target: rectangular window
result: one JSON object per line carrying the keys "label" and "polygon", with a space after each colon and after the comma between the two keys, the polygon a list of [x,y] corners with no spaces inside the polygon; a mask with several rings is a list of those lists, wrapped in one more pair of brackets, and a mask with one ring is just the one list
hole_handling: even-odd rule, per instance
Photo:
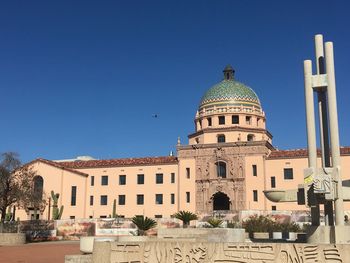
{"label": "rectangular window", "polygon": [[144,184],[144,174],[138,174],[137,177],[137,184]]}
{"label": "rectangular window", "polygon": [[101,215],[100,218],[107,218],[107,216],[105,215]]}
{"label": "rectangular window", "polygon": [[143,205],[144,203],[144,195],[142,194],[138,194],[137,197],[137,205]]}
{"label": "rectangular window", "polygon": [[108,177],[109,176],[105,175],[101,177],[101,185],[108,185]]}
{"label": "rectangular window", "polygon": [[239,124],[239,116],[237,115],[233,115],[232,118],[232,124]]}
{"label": "rectangular window", "polygon": [[190,168],[186,168],[186,178],[189,179],[190,179]]}
{"label": "rectangular window", "polygon": [[253,176],[257,176],[257,165],[252,165]]}
{"label": "rectangular window", "polygon": [[186,192],[186,202],[189,203],[190,203],[190,192]]}
{"label": "rectangular window", "polygon": [[219,125],[224,125],[225,123],[225,116],[221,116],[217,117],[219,118]]}
{"label": "rectangular window", "polygon": [[276,206],[272,206],[271,209],[272,211],[276,211]]}
{"label": "rectangular window", "polygon": [[155,197],[155,203],[158,204],[163,204],[163,194],[156,194]]}
{"label": "rectangular window", "polygon": [[163,184],[163,174],[161,173],[157,173],[156,176],[156,184]]}
{"label": "rectangular window", "polygon": [[70,219],[75,219],[75,216],[70,216]]}
{"label": "rectangular window", "polygon": [[173,192],[171,195],[171,204],[175,204],[175,195]]}
{"label": "rectangular window", "polygon": [[211,125],[212,127],[212,120],[209,116],[209,118],[207,118],[209,128]]}
{"label": "rectangular window", "polygon": [[246,123],[247,125],[251,125],[251,116],[246,116]]}
{"label": "rectangular window", "polygon": [[77,186],[72,186],[71,191],[71,206],[75,206],[76,204],[76,198],[77,190]]}
{"label": "rectangular window", "polygon": [[276,188],[276,179],[273,175],[273,177],[271,177],[271,188]]}
{"label": "rectangular window", "polygon": [[94,196],[90,196],[90,206],[93,206],[94,202]]}
{"label": "rectangular window", "polygon": [[118,205],[125,205],[126,197],[125,195],[119,195],[118,198]]}
{"label": "rectangular window", "polygon": [[221,134],[217,136],[217,139],[218,143],[225,143],[225,135]]}
{"label": "rectangular window", "polygon": [[154,217],[160,219],[158,218],[162,218],[162,215],[155,215]]}
{"label": "rectangular window", "polygon": [[284,179],[287,180],[292,180],[293,178],[293,168],[284,168]]}
{"label": "rectangular window", "polygon": [[126,185],[126,175],[119,175],[119,185]]}
{"label": "rectangular window", "polygon": [[90,180],[91,186],[94,186],[94,176],[91,176],[91,182]]}
{"label": "rectangular window", "polygon": [[100,198],[100,205],[107,205],[108,201],[107,195],[101,195]]}
{"label": "rectangular window", "polygon": [[257,202],[258,200],[258,194],[257,190],[253,190],[253,201]]}
{"label": "rectangular window", "polygon": [[175,183],[175,173],[171,173],[171,183]]}

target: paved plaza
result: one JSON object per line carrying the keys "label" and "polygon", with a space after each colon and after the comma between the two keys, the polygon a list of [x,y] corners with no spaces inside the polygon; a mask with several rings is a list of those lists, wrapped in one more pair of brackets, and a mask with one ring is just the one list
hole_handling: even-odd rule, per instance
{"label": "paved plaza", "polygon": [[18,246],[0,246],[0,263],[59,263],[63,263],[65,255],[80,254],[79,245],[79,241],[60,241],[56,242],[51,242],[31,243]]}

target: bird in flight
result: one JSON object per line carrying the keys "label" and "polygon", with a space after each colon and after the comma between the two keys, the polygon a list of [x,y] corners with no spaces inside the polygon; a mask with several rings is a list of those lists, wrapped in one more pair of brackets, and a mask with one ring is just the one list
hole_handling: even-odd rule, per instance
{"label": "bird in flight", "polygon": [[152,117],[154,118],[158,118],[158,114],[153,114]]}

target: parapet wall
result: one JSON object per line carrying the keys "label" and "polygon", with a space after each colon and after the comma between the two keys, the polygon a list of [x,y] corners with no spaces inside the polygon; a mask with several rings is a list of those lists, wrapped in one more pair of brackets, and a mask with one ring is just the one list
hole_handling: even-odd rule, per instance
{"label": "parapet wall", "polygon": [[119,263],[155,263],[178,262],[215,263],[221,262],[230,263],[268,263],[272,262],[281,263],[307,262],[332,263],[330,262],[344,263],[349,262],[350,254],[350,245],[321,245],[281,243],[232,243],[196,242],[183,241],[179,242],[169,241],[148,241],[146,242],[96,242],[94,246],[93,262],[106,263],[110,262]]}

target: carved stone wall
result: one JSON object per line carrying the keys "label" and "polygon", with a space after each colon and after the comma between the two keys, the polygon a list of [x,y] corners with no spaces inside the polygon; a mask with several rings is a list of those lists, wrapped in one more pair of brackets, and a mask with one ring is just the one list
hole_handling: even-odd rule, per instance
{"label": "carved stone wall", "polygon": [[[251,155],[266,155],[269,150],[264,144],[241,144],[237,145],[229,144],[214,144],[212,145],[197,145],[190,147],[182,147],[178,149],[178,156],[180,163],[182,159],[192,158],[195,159],[196,193],[196,211],[200,213],[212,213],[213,209],[213,195],[218,192],[222,192],[228,196],[230,201],[230,211],[238,211],[246,209],[246,203],[245,178],[246,174],[245,169],[245,157]],[[226,163],[226,178],[217,177],[216,163],[219,161]]]}
{"label": "carved stone wall", "polygon": [[341,263],[349,262],[350,254],[350,245],[323,245],[301,244],[275,243],[254,244],[250,243],[221,243],[181,241],[177,242],[171,241],[157,241],[153,242],[114,242],[110,243],[110,251],[99,251],[101,254],[99,258],[103,261],[104,257],[109,256],[110,260],[105,262],[122,263],[239,263],[301,263]]}

